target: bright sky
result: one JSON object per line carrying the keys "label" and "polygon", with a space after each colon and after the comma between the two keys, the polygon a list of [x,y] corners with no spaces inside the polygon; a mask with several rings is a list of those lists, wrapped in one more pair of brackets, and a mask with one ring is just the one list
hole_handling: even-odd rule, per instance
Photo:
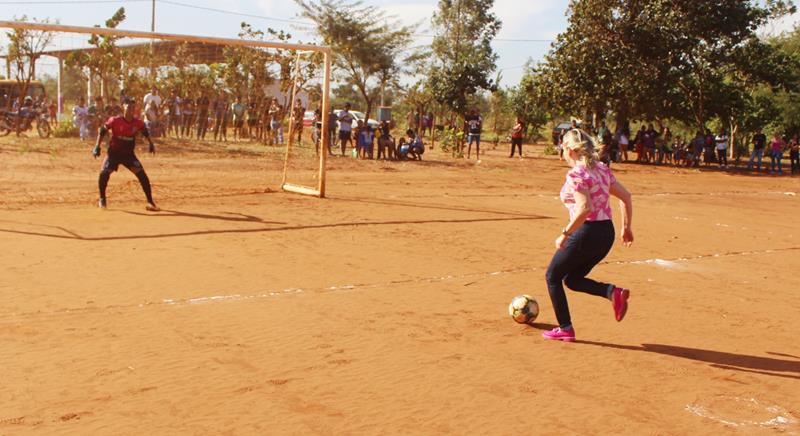
{"label": "bright sky", "polygon": [[[156,30],[161,32],[212,36],[235,37],[243,20],[261,29],[269,27],[289,31],[297,38],[308,41],[312,38],[297,27],[303,20],[298,17],[299,9],[292,0],[156,0]],[[515,85],[520,79],[523,65],[529,57],[539,61],[547,51],[551,40],[566,27],[565,13],[569,0],[495,0],[494,12],[504,24],[494,47],[499,56],[498,65],[502,72],[501,86]],[[121,6],[125,7],[128,18],[120,28],[150,31],[152,0],[100,0],[92,1],[70,0],[30,0],[14,1],[0,0],[0,15],[6,19],[25,15],[29,17],[58,19],[61,24],[84,26],[100,25]],[[430,35],[430,19],[436,8],[438,0],[364,0],[365,4],[378,6],[409,24],[420,23],[418,34]],[[260,18],[199,9],[204,7],[270,18]],[[430,44],[431,37],[418,36],[416,42],[421,45]]]}
{"label": "bright sky", "polygon": [[[156,30],[161,32],[213,36],[236,37],[241,22],[246,21],[261,29],[269,27],[289,31],[298,39],[309,41],[312,37],[301,30],[303,20],[298,17],[299,9],[293,0],[156,0]],[[520,79],[523,65],[527,59],[540,60],[549,49],[550,41],[566,28],[567,23],[565,15],[569,0],[495,0],[494,12],[503,23],[502,29],[494,43],[494,47],[499,56],[498,65],[503,77],[500,85],[507,86],[515,85]],[[121,6],[125,6],[128,18],[121,28],[132,30],[150,30],[152,0],[24,0],[18,1],[0,0],[0,17],[7,19],[16,16],[57,19],[63,24],[85,26],[101,24]],[[378,6],[408,24],[419,23],[417,44],[430,44],[431,38],[422,35],[430,34],[430,18],[436,7],[438,0],[364,0],[365,4]],[[771,32],[791,28],[800,16],[796,15],[767,29]],[[211,8],[232,12],[226,13],[201,8]]]}

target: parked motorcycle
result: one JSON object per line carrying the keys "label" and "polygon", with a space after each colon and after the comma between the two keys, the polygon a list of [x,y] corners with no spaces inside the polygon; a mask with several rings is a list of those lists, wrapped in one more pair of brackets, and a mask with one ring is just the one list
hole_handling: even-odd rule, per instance
{"label": "parked motorcycle", "polygon": [[0,136],[5,136],[9,134],[13,131],[25,132],[31,129],[35,126],[38,134],[41,138],[48,138],[52,132],[48,114],[46,110],[36,108],[16,112],[4,111],[0,110]]}

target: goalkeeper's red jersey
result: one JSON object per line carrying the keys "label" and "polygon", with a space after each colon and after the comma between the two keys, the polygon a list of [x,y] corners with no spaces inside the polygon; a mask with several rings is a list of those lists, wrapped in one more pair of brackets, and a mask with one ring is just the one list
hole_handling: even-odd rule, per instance
{"label": "goalkeeper's red jersey", "polygon": [[135,117],[129,122],[122,116],[110,117],[106,122],[105,126],[111,133],[111,139],[109,147],[109,153],[120,154],[133,154],[135,145],[135,135],[145,129],[145,123],[140,119]]}

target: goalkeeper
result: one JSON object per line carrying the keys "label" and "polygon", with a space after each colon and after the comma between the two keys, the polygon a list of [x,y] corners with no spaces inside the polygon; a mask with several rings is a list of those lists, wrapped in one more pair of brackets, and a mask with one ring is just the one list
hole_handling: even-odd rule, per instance
{"label": "goalkeeper", "polygon": [[149,150],[150,154],[155,154],[155,147],[142,120],[134,116],[136,105],[133,99],[127,98],[123,101],[123,115],[109,118],[100,128],[96,144],[92,153],[95,158],[99,157],[101,152],[100,146],[106,134],[110,131],[111,135],[107,156],[104,161],[99,176],[99,207],[102,209],[106,208],[106,189],[111,173],[117,171],[120,164],[126,167],[137,177],[144,191],[147,200],[146,211],[160,211],[153,201],[150,182],[142,165],[134,153],[136,133],[140,133],[149,141]]}

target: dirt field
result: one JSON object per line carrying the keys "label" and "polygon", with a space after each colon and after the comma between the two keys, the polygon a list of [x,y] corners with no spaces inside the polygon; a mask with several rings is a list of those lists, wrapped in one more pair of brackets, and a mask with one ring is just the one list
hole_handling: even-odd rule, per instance
{"label": "dirt field", "polygon": [[[544,283],[544,271],[567,215],[556,197],[567,168],[537,147],[527,147],[525,160],[506,158],[507,148],[487,152],[479,165],[428,152],[425,163],[366,162],[337,158],[329,163],[329,199],[322,200],[275,192],[279,162],[265,160],[256,146],[166,143],[155,157],[140,154],[163,212],[147,214],[137,180],[124,170],[111,177],[108,211],[95,208],[98,162],[91,158],[86,142],[4,138],[0,140],[0,375],[0,435],[37,434],[107,435],[246,434],[719,434],[800,433],[800,303],[796,295],[800,289],[800,178],[629,165],[615,166],[616,175],[634,194],[636,243],[629,249],[618,244],[592,276],[632,288],[630,312],[622,324],[614,321],[611,303],[582,294],[568,293],[579,342],[571,344],[544,341],[539,334],[555,322]],[[525,292],[537,297],[542,310],[535,327],[516,325],[506,314],[511,298]]]}

